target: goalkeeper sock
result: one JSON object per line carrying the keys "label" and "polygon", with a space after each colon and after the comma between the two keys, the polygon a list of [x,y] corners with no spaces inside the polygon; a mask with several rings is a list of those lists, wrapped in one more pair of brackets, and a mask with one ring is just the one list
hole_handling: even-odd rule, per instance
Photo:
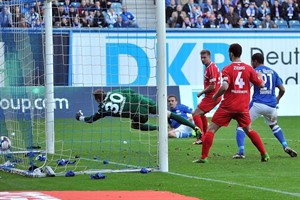
{"label": "goalkeeper sock", "polygon": [[274,135],[281,144],[282,144],[283,148],[287,147],[288,146],[282,131],[281,127],[279,125],[275,125],[272,129],[272,131]]}
{"label": "goalkeeper sock", "polygon": [[193,123],[181,116],[173,113],[171,111],[170,115],[170,119],[172,119],[180,123],[181,124],[191,127],[193,129],[195,129],[195,125]]}
{"label": "goalkeeper sock", "polygon": [[240,127],[239,126],[236,130],[236,141],[239,149],[239,153],[240,155],[244,155],[244,148],[245,138],[245,134],[242,128]]}

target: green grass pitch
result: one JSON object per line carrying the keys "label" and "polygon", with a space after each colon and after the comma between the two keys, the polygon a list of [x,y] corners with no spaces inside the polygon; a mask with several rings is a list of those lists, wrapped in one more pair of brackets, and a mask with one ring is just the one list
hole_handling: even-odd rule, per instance
{"label": "green grass pitch", "polygon": [[[73,177],[69,177],[29,178],[11,174],[0,172],[0,191],[39,190],[148,190],[169,191],[189,196],[205,199],[273,199],[283,199],[287,200],[294,199],[300,199],[300,163],[299,158],[290,158],[283,150],[281,146],[274,136],[269,128],[264,122],[262,117],[253,124],[253,128],[258,131],[262,138],[266,148],[271,158],[269,162],[264,163],[260,162],[260,157],[259,153],[247,137],[245,150],[247,159],[239,160],[232,159],[233,154],[237,152],[235,137],[235,128],[237,122],[233,121],[228,128],[223,127],[216,134],[213,146],[210,152],[209,163],[203,164],[196,164],[191,162],[199,157],[201,150],[201,146],[191,145],[195,138],[181,139],[169,139],[169,173],[151,172],[147,174],[135,173],[115,173],[105,174],[107,179],[101,180],[91,180],[88,175],[80,175]],[[300,117],[279,117],[279,123],[284,133],[290,147],[300,153]],[[62,127],[56,125],[56,132],[58,133]],[[122,129],[129,127],[129,124]]]}

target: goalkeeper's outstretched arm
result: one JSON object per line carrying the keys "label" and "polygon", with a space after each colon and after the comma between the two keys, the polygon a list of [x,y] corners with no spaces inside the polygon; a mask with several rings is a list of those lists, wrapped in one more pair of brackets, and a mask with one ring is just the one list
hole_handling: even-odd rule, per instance
{"label": "goalkeeper's outstretched arm", "polygon": [[76,113],[75,118],[79,121],[80,121],[88,123],[92,123],[104,117],[103,115],[98,112],[93,115],[87,117],[83,115],[82,111],[80,110]]}

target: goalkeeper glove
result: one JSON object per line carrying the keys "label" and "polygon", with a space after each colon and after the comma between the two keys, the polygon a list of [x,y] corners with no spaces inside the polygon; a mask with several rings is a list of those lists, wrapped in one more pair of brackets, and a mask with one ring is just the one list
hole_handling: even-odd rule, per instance
{"label": "goalkeeper glove", "polygon": [[81,116],[83,116],[83,114],[81,110],[80,110],[76,113],[75,118],[79,121]]}

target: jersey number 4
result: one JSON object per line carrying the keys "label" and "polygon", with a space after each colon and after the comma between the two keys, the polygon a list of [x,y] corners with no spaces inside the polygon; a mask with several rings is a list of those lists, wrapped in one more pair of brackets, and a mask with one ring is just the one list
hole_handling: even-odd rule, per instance
{"label": "jersey number 4", "polygon": [[243,86],[245,85],[245,83],[242,77],[240,76],[242,76],[242,72],[238,72],[238,74],[235,80],[235,85],[238,85],[240,89],[244,87]]}

